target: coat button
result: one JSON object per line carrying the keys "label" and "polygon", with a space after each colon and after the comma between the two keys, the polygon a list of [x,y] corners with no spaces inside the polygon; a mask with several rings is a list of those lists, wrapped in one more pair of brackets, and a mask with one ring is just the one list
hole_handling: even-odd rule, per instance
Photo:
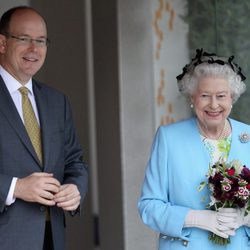
{"label": "coat button", "polygon": [[40,206],[40,210],[41,212],[45,212],[46,211],[46,207],[44,206]]}
{"label": "coat button", "polygon": [[183,246],[187,247],[189,242],[187,240],[183,240]]}

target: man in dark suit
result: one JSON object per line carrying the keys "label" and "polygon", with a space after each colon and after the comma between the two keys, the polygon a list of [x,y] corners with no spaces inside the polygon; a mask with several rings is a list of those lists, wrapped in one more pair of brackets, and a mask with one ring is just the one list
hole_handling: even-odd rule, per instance
{"label": "man in dark suit", "polygon": [[[49,87],[32,79],[33,75],[42,67],[46,56],[48,42],[46,25],[44,20],[38,12],[32,8],[23,6],[10,9],[2,17],[0,21],[0,250],[7,250],[61,250],[65,249],[64,236],[65,218],[63,212],[67,211],[73,214],[77,214],[87,191],[88,181],[87,167],[82,161],[82,150],[77,140],[71,112],[68,100],[64,95]],[[25,87],[26,95],[21,91],[20,87]],[[30,118],[31,130],[27,125]]]}

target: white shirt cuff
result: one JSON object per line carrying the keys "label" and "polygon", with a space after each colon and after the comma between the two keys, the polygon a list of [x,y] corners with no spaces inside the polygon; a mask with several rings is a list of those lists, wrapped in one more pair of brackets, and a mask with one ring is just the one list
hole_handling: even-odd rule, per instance
{"label": "white shirt cuff", "polygon": [[13,197],[16,184],[17,178],[15,177],[13,177],[10,187],[7,198],[5,204],[8,206],[15,202],[16,198]]}

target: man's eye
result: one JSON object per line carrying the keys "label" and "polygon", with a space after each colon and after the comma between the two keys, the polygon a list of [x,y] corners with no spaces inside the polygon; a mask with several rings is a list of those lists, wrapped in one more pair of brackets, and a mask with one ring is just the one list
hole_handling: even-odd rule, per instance
{"label": "man's eye", "polygon": [[46,40],[38,39],[37,39],[34,41],[38,44],[46,44]]}
{"label": "man's eye", "polygon": [[22,42],[26,42],[24,43],[29,42],[30,39],[25,37],[19,37],[19,40]]}

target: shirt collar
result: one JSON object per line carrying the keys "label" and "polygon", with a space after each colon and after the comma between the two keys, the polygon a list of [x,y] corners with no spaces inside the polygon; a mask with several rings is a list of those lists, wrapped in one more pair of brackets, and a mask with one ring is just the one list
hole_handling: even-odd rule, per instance
{"label": "shirt collar", "polygon": [[[20,82],[19,82],[9,73],[0,65],[0,75],[1,75],[6,86],[10,94],[12,94],[17,91],[18,91],[19,88],[23,86]],[[29,92],[32,96],[33,95],[32,80],[31,78],[25,85],[29,90]]]}

